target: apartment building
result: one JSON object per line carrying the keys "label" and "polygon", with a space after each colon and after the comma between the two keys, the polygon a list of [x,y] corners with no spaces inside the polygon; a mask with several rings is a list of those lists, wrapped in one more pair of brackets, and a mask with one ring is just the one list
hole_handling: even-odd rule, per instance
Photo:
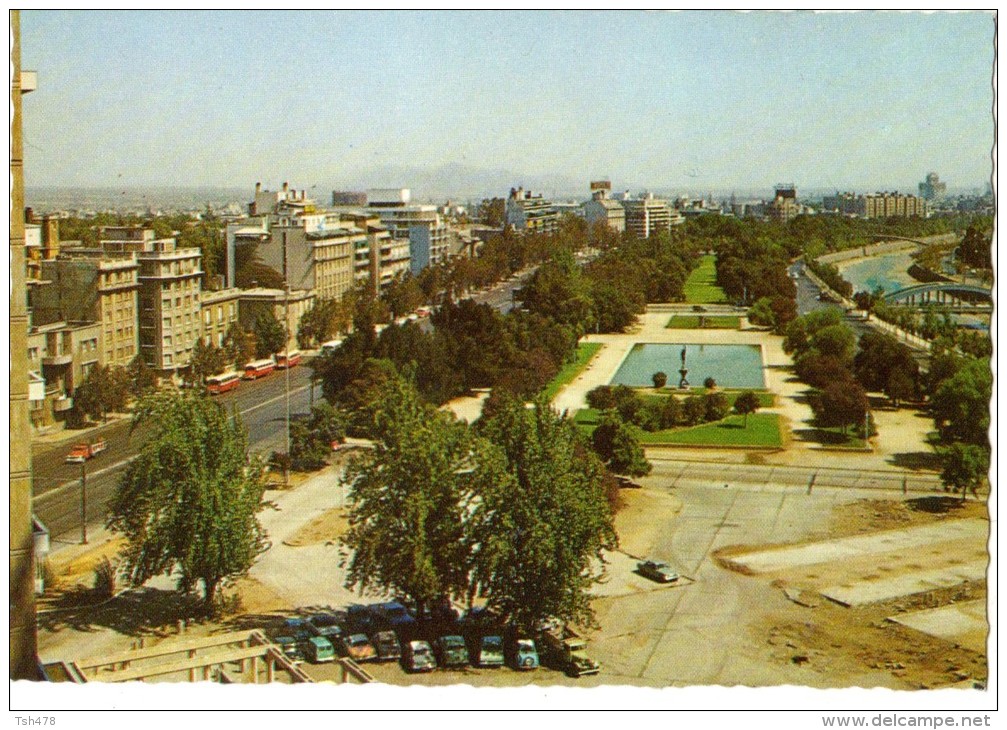
{"label": "apartment building", "polygon": [[905,195],[895,192],[879,192],[867,195],[856,195],[850,192],[823,197],[823,208],[828,211],[864,218],[877,218],[927,216],[927,204],[923,198],[911,195]]}
{"label": "apartment building", "polygon": [[639,238],[648,238],[653,235],[670,231],[672,226],[673,218],[679,218],[677,212],[673,214],[673,210],[667,201],[655,198],[652,193],[644,193],[635,198],[624,198],[621,202],[625,212],[625,229]]}
{"label": "apartment building", "polygon": [[505,204],[505,222],[519,232],[542,233],[548,234],[555,233],[558,229],[560,215],[550,201],[543,198],[541,194],[536,195],[519,187],[511,189]]}
{"label": "apartment building", "polygon": [[26,276],[29,281],[36,281],[42,278],[42,262],[55,259],[59,253],[59,228],[58,221],[55,217],[47,216],[42,219],[41,223],[35,221],[32,209],[28,208],[25,212],[25,254]]}
{"label": "apartment building", "polygon": [[792,184],[781,184],[776,187],[774,198],[766,207],[765,211],[768,217],[773,220],[781,222],[786,222],[792,219],[801,213],[801,206],[797,203],[796,187]]}
{"label": "apartment building", "polygon": [[172,376],[189,364],[195,342],[201,333],[200,315],[203,272],[201,266],[202,254],[198,248],[178,248],[174,239],[149,240],[146,248],[137,254],[139,266],[139,333],[140,351],[146,363],[162,375]]}
{"label": "apartment building", "polygon": [[73,408],[73,394],[90,372],[101,361],[101,327],[99,323],[70,323],[63,320],[51,323],[31,326],[27,338],[28,372],[31,383],[29,398],[29,410],[32,427],[37,430],[49,426],[66,417],[66,413]]}
{"label": "apartment building", "polygon": [[298,347],[296,338],[301,319],[305,313],[313,306],[316,298],[314,293],[304,290],[291,290],[288,296],[284,290],[259,287],[256,288],[237,290],[239,299],[238,314],[240,325],[247,330],[252,330],[256,319],[260,313],[268,313],[273,315],[282,326],[285,320],[285,312],[289,312],[286,322],[287,330],[289,334],[287,347],[292,350]]}
{"label": "apartment building", "polygon": [[241,290],[234,288],[226,288],[216,291],[202,291],[200,295],[200,316],[201,320],[200,335],[204,345],[208,346],[223,347],[228,333],[231,327],[239,322],[239,305]]}
{"label": "apartment building", "polygon": [[407,188],[368,189],[366,212],[377,215],[395,242],[381,262],[381,281],[386,282],[408,269],[415,276],[428,266],[446,261],[452,255],[451,248],[456,236],[441,216],[437,206],[411,203],[411,190]]}
{"label": "apartment building", "polygon": [[616,232],[624,232],[626,228],[626,211],[621,202],[611,198],[611,183],[607,181],[595,181],[590,184],[592,199],[582,204],[582,214],[590,226],[602,221]]}

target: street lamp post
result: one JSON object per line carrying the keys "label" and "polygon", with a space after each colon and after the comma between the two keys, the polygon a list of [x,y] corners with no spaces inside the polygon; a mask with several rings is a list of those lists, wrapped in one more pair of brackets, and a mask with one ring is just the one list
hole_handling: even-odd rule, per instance
{"label": "street lamp post", "polygon": [[86,467],[87,463],[85,458],[81,463],[81,498],[80,505],[81,527],[81,538],[82,544],[88,544],[87,531],[87,508],[86,485]]}

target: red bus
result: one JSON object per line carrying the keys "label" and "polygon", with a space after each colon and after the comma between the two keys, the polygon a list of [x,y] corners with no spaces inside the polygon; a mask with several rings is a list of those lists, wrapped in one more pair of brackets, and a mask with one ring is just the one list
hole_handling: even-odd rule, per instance
{"label": "red bus", "polygon": [[287,353],[279,353],[275,355],[276,361],[275,369],[283,369],[287,367],[293,368],[301,362],[302,355],[298,350],[294,350]]}
{"label": "red bus", "polygon": [[228,392],[237,388],[240,382],[241,375],[238,372],[231,371],[206,378],[206,385],[207,393],[211,395],[216,395]]}
{"label": "red bus", "polygon": [[254,380],[268,375],[274,371],[276,364],[272,358],[269,358],[246,363],[243,378],[247,380]]}

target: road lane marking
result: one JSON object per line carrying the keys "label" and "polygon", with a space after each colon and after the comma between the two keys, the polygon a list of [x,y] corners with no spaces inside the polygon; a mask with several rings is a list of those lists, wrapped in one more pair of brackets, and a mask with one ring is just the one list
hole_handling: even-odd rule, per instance
{"label": "road lane marking", "polygon": [[[53,488],[33,497],[33,501],[40,501],[65,492],[72,487],[79,487],[80,479],[75,479],[63,483]],[[134,455],[87,474],[87,478],[96,478],[127,465],[137,457]],[[259,403],[244,410],[239,410],[239,415],[244,415],[265,406],[284,398],[286,394],[282,394],[269,400]],[[305,391],[312,386],[306,385],[294,390],[289,391],[291,396]]]}

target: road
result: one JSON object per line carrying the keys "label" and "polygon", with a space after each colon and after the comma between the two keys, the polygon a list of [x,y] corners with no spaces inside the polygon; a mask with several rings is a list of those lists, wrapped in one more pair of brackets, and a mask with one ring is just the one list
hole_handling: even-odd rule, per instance
{"label": "road", "polygon": [[[858,339],[866,333],[879,331],[863,320],[856,317],[846,316],[844,306],[835,302],[819,300],[820,289],[804,274],[804,267],[802,263],[794,263],[788,268],[797,287],[797,300],[798,314],[802,315],[813,311],[825,309],[834,309],[843,314],[846,323],[855,333]],[[912,356],[923,369],[929,368],[929,353],[912,348]]]}
{"label": "road", "polygon": [[[101,523],[105,519],[107,502],[122,471],[143,443],[143,433],[130,433],[129,420],[114,422],[99,430],[88,432],[85,438],[71,435],[61,443],[37,443],[32,446],[34,511],[50,531],[51,536],[56,539],[80,535],[81,465],[64,463],[67,451],[74,442],[104,438],[108,445],[105,450],[87,463],[87,517],[89,524]],[[220,402],[229,409],[236,408],[249,433],[250,450],[267,456],[274,450],[285,451],[285,374],[278,371],[255,382],[243,382],[237,390],[220,397]],[[310,386],[311,369],[303,365],[290,370],[290,398],[292,419],[308,413],[311,399]],[[316,397],[320,397],[320,388],[316,388]]]}

